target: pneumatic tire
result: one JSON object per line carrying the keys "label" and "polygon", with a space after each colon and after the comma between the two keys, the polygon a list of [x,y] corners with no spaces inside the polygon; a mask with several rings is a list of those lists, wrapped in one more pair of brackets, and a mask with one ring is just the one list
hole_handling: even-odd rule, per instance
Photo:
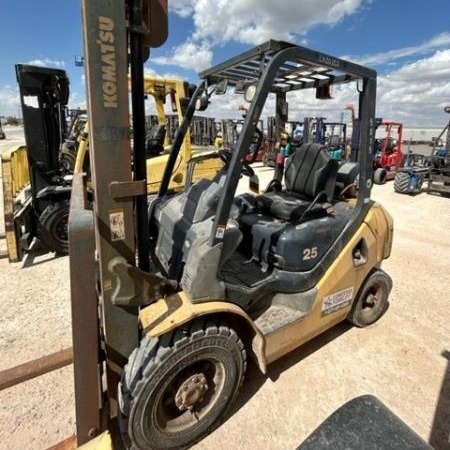
{"label": "pneumatic tire", "polygon": [[76,154],[70,150],[64,149],[60,151],[60,164],[64,171],[68,174],[73,174],[74,172],[76,161]]}
{"label": "pneumatic tire", "polygon": [[246,367],[246,353],[243,343],[234,330],[224,323],[198,321],[155,339],[143,338],[138,348],[132,353],[126,366],[118,389],[119,419],[124,444],[129,448],[138,450],[165,449],[182,449],[192,445],[211,432],[223,421],[233,402],[242,383]]}
{"label": "pneumatic tire", "polygon": [[44,245],[51,251],[53,251],[59,254],[68,254],[68,228],[69,206],[69,200],[62,200],[64,201],[52,203],[45,208],[39,219],[39,238]]}
{"label": "pneumatic tire", "polygon": [[410,191],[411,176],[408,172],[402,171],[397,171],[395,175],[394,184],[394,191],[398,193],[405,194],[409,193]]}
{"label": "pneumatic tire", "polygon": [[354,302],[351,310],[346,319],[354,325],[361,328],[375,323],[387,310],[389,306],[388,297],[392,287],[392,283],[391,279],[384,271],[377,269],[368,276],[360,290],[358,295]]}

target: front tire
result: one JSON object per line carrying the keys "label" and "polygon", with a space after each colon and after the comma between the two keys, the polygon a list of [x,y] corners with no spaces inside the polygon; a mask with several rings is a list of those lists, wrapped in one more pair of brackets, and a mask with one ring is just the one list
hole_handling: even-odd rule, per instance
{"label": "front tire", "polygon": [[156,339],[143,338],[140,345],[131,355],[119,385],[119,420],[125,445],[129,448],[146,450],[155,449],[181,449],[190,446],[215,429],[225,417],[242,383],[246,367],[246,353],[243,343],[234,330],[225,323],[207,322],[195,322]]}
{"label": "front tire", "polygon": [[68,254],[68,228],[69,206],[69,200],[64,200],[57,203],[52,203],[45,208],[39,219],[39,238],[48,249],[59,254]]}
{"label": "front tire", "polygon": [[347,318],[354,325],[361,328],[375,323],[387,310],[389,306],[388,297],[392,287],[392,281],[388,275],[382,270],[375,270],[367,277],[357,297]]}

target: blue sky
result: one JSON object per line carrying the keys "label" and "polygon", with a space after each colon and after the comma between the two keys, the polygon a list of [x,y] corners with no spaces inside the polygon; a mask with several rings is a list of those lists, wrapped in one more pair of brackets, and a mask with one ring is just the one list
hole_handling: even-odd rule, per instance
{"label": "blue sky", "polygon": [[[313,0],[175,0],[170,0],[169,39],[161,48],[152,49],[150,61],[146,65],[148,72],[160,75],[174,75],[196,81],[198,71],[271,38],[284,39],[373,67],[379,72],[377,115],[404,122],[408,126],[441,126],[447,121],[442,107],[450,103],[450,4],[447,0]],[[14,70],[14,63],[31,63],[62,68],[67,71],[71,82],[71,107],[84,104],[83,68],[75,67],[74,58],[82,54],[81,16],[79,0],[46,0],[41,2],[2,0],[2,25],[0,29],[0,115],[19,115],[17,87]],[[303,116],[311,109],[313,115],[314,104],[306,102]],[[337,93],[338,101],[346,102],[346,95]],[[231,109],[224,107],[223,114]]]}

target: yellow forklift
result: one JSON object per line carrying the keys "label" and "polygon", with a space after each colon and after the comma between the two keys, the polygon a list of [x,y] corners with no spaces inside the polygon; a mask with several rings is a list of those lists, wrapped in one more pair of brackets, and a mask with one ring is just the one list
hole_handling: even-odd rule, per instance
{"label": "yellow forklift", "polygon": [[[99,439],[108,445],[120,438],[128,449],[179,449],[189,447],[216,428],[226,418],[244,380],[248,358],[252,358],[264,374],[268,365],[346,318],[360,328],[376,322],[387,309],[392,282],[380,265],[390,255],[394,222],[382,206],[370,199],[372,176],[371,154],[375,129],[376,72],[354,63],[286,42],[269,41],[200,73],[202,81],[191,99],[174,140],[157,197],[147,198],[143,88],[143,64],[151,47],[162,45],[167,36],[167,6],[162,0],[120,2],[82,0],[93,188],[93,210],[87,207],[85,182],[81,173],[74,176],[69,223],[74,362],[78,444],[83,444],[108,429]],[[320,99],[330,98],[330,87],[350,83],[359,102],[360,132],[359,163],[338,164],[321,144],[300,145],[287,160],[281,178],[275,179],[264,193],[235,195],[241,176],[248,176],[254,190],[258,189],[255,174],[245,159],[255,137],[255,129],[269,93],[276,94],[276,115],[287,122],[287,93],[312,88]],[[169,189],[183,139],[196,110],[204,110],[229,89],[250,104],[235,150],[192,159],[187,173],[193,181],[197,167],[206,158],[221,159],[225,164],[214,178],[187,182],[183,193]],[[128,135],[128,69],[131,75],[133,122],[133,154]]]}
{"label": "yellow forklift", "polygon": [[[3,173],[4,201],[4,210],[8,255],[10,262],[20,262],[36,236],[47,250],[62,254],[68,253],[67,225],[71,188],[71,177],[74,172],[90,172],[87,116],[85,111],[81,111],[73,120],[67,136],[65,115],[69,94],[69,79],[63,70],[18,64],[16,68],[17,79],[20,87],[26,146],[21,145],[13,148],[1,156]],[[146,138],[147,189],[149,193],[157,193],[168,157],[168,149],[171,143],[170,135],[166,132],[167,118],[164,106],[169,95],[173,112],[177,112],[180,121],[193,87],[181,80],[145,76],[144,81],[144,95],[153,97],[158,119],[158,126],[152,129]],[[208,147],[192,146],[190,133],[186,132],[170,184],[170,189],[183,190],[188,163],[192,158],[209,152]],[[197,177],[213,177],[223,164],[216,159],[205,159],[197,173]]]}

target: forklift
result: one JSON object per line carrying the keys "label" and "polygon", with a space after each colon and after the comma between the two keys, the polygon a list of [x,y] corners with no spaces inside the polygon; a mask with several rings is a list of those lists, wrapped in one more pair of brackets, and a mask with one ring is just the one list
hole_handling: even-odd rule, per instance
{"label": "forklift", "polygon": [[[66,131],[66,114],[69,95],[69,80],[64,70],[17,64],[16,71],[21,96],[26,146],[14,148],[2,155],[6,234],[9,261],[20,262],[36,236],[47,250],[60,254],[68,254],[68,241],[67,224],[73,172],[90,172],[87,112],[80,109],[74,117],[68,131]],[[177,112],[179,120],[183,117],[182,112],[189,100],[190,85],[182,80],[167,78],[144,77],[144,95],[153,97],[157,111],[158,123],[146,136],[147,191],[151,194],[158,191],[168,154],[171,140],[166,130],[167,118],[164,108],[166,97],[170,96],[172,110]],[[192,157],[209,152],[208,148],[192,146],[189,132],[184,137],[181,150],[177,160],[177,169],[171,178],[170,189],[183,190],[188,162]],[[204,160],[196,174],[197,177],[213,177],[222,165],[221,160]]]}
{"label": "forklift", "polygon": [[347,159],[346,156],[346,142],[347,134],[346,136],[347,124],[340,122],[324,122],[322,135],[323,143],[327,146],[330,156],[334,159],[339,161]]}
{"label": "forklift", "polygon": [[303,142],[308,142],[321,143],[327,147],[331,157],[339,161],[343,159],[345,155],[346,134],[347,126],[345,123],[339,122],[326,122],[326,117],[307,118],[304,119],[303,134]]}
{"label": "forklift", "polygon": [[72,119],[69,126],[67,137],[62,144],[59,154],[59,163],[67,175],[73,174],[75,169],[78,151],[81,143],[87,136],[83,136],[86,132],[87,115],[87,111],[79,109],[80,110],[71,110]]}
{"label": "forklift", "polygon": [[386,181],[395,179],[397,169],[403,167],[404,161],[404,156],[402,150],[402,140],[403,126],[401,123],[383,120],[379,126],[381,127],[385,127],[385,136],[381,139],[376,139],[375,142],[373,160],[373,168],[374,172],[373,177],[375,184],[384,184]]}
{"label": "forklift", "polygon": [[21,146],[3,154],[1,158],[3,175],[5,227],[9,260],[13,262],[20,261],[33,238],[37,236],[45,246],[59,253],[67,252],[67,223],[69,211],[70,181],[65,178],[65,173],[60,164],[59,153],[62,144],[66,137],[66,118],[65,113],[69,95],[69,81],[65,71],[58,69],[47,68],[21,64],[16,64],[15,69],[20,92],[26,146]]}
{"label": "forklift", "polygon": [[[425,188],[427,193],[437,193],[449,196],[450,194],[450,119],[447,124],[443,129],[438,138],[434,139],[433,151],[432,155],[427,159],[428,171],[426,178],[427,183]],[[446,131],[446,135],[445,144],[439,146],[439,143]],[[450,106],[446,106],[444,110],[445,113],[450,114]]]}
{"label": "forklift", "polygon": [[[190,447],[216,428],[226,418],[244,380],[248,359],[252,358],[264,374],[268,365],[346,318],[360,328],[374,323],[386,312],[392,281],[380,265],[391,253],[394,221],[382,206],[370,199],[372,180],[371,152],[375,130],[376,72],[354,63],[286,42],[270,40],[200,73],[201,82],[191,99],[173,143],[157,197],[148,198],[146,189],[145,136],[143,98],[143,64],[151,48],[161,45],[166,39],[167,5],[159,1],[112,2],[82,0],[83,18],[93,186],[93,210],[87,207],[85,182],[81,173],[74,176],[69,223],[74,362],[78,444],[84,443],[106,430],[102,438],[115,440],[120,435],[127,449],[178,449]],[[286,95],[290,90],[315,89],[318,98],[329,98],[330,86],[351,83],[359,100],[360,134],[359,184],[355,198],[348,187],[356,183],[321,144],[301,144],[287,161],[283,180],[275,180],[264,193],[235,195],[241,177],[249,177],[253,191],[259,191],[255,173],[245,159],[255,137],[255,129],[270,92],[277,96],[277,115],[288,121]],[[225,164],[212,180],[202,178],[186,184],[183,193],[168,189],[183,138],[196,111],[202,111],[232,88],[250,104],[235,150],[192,159],[188,173],[192,181],[198,165],[206,158],[221,159]],[[128,134],[122,132],[129,120],[127,77],[128,68],[132,79],[133,155]],[[106,66],[114,61],[114,78],[105,78]],[[102,38],[114,43],[103,48]],[[104,55],[113,51],[114,58]]]}

